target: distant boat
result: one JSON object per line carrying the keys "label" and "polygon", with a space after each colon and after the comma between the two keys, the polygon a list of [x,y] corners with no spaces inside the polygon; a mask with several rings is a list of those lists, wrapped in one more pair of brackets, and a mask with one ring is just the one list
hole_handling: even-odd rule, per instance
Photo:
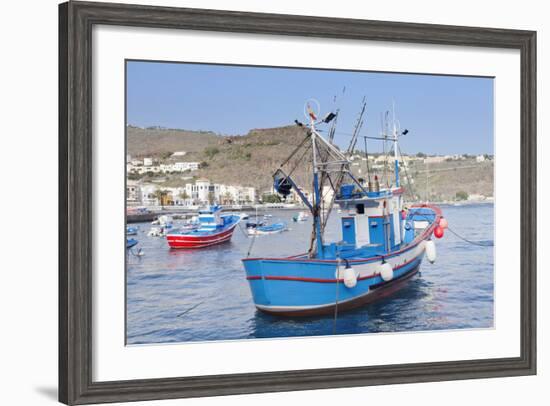
{"label": "distant boat", "polygon": [[165,235],[165,229],[162,227],[152,227],[149,231],[147,235],[151,237],[164,237]]}
{"label": "distant boat", "polygon": [[307,220],[309,216],[308,215],[306,212],[302,211],[297,214],[292,217],[294,218],[292,218],[294,222],[303,222]]}
{"label": "distant boat", "polygon": [[127,241],[126,248],[129,249],[133,247],[138,244],[138,240],[137,240],[133,238],[127,238]]}
{"label": "distant boat", "polygon": [[170,248],[190,249],[195,248],[202,248],[226,242],[230,240],[234,230],[242,218],[238,215],[231,214],[225,215],[221,215],[221,207],[217,205],[213,205],[199,211],[198,219],[200,224],[198,228],[190,231],[180,230],[169,232],[166,237]]}
{"label": "distant boat", "polygon": [[164,229],[168,229],[173,227],[173,219],[171,216],[165,215],[161,215],[155,220],[150,224],[154,225],[158,225],[164,228]]}
{"label": "distant boat", "polygon": [[126,228],[126,235],[137,235],[139,230],[138,227],[134,227],[128,226]]}
{"label": "distant boat", "polygon": [[256,221],[247,221],[246,223],[246,227],[247,229],[251,228],[255,228],[259,226],[263,226],[267,224],[266,223],[265,221],[254,220]]}
{"label": "distant boat", "polygon": [[287,227],[286,223],[282,222],[277,222],[279,223],[274,223],[270,225],[262,225],[250,228],[248,228],[248,233],[251,235],[262,235],[279,233],[284,231],[288,228]]}

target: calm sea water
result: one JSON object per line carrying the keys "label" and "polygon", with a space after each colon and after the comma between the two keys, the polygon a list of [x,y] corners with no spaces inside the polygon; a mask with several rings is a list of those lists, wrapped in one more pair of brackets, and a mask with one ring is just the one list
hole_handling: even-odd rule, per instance
{"label": "calm sea water", "polygon": [[[240,259],[245,257],[253,241],[237,228],[230,243],[194,251],[170,250],[165,239],[146,235],[151,225],[142,223],[137,238],[145,255],[139,258],[129,253],[127,260],[127,344],[137,344],[325,335],[340,334],[439,330],[444,329],[485,328],[493,327],[493,247],[468,244],[447,231],[441,240],[436,240],[438,258],[434,264],[423,261],[420,272],[402,290],[387,298],[356,310],[339,314],[335,327],[332,316],[298,319],[287,319],[266,315],[255,309]],[[252,256],[291,255],[306,251],[311,227],[311,220],[298,224],[291,222],[295,211],[272,211],[273,221],[286,220],[292,230],[279,234],[256,237],[252,247]],[[493,204],[460,206],[441,206],[451,229],[473,241],[488,245],[494,241]],[[338,214],[332,216],[327,235],[329,240],[338,238]]]}

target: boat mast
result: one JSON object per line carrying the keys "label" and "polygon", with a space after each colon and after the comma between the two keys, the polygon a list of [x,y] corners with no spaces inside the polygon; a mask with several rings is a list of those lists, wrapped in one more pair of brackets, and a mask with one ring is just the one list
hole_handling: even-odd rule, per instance
{"label": "boat mast", "polygon": [[321,206],[321,193],[319,189],[319,181],[318,177],[319,173],[317,163],[317,151],[316,140],[317,136],[315,128],[315,118],[314,114],[310,113],[311,125],[312,154],[313,172],[314,205],[313,214],[318,256],[323,259],[323,245],[321,231],[320,204]]}
{"label": "boat mast", "polygon": [[394,155],[394,159],[395,181],[395,186],[398,188],[400,184],[399,179],[399,166],[398,161],[399,163],[398,154],[398,138],[395,117],[395,101],[393,101],[392,104],[393,126],[393,133]]}

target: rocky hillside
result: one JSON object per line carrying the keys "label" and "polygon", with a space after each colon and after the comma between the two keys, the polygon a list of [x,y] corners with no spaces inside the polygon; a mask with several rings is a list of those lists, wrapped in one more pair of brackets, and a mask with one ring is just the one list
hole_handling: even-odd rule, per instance
{"label": "rocky hillside", "polygon": [[187,131],[183,130],[142,128],[127,126],[127,153],[134,157],[140,157],[147,156],[160,157],[166,154],[177,151],[200,152],[209,145],[217,143],[222,137],[210,132],[201,132]]}
{"label": "rocky hillside", "polygon": [[[128,153],[135,157],[151,156],[158,157],[167,156],[169,152],[180,151],[188,152],[181,160],[202,162],[201,169],[196,176],[209,178],[213,182],[246,186],[252,186],[261,191],[271,188],[271,175],[280,164],[304,138],[304,130],[296,126],[288,126],[271,129],[256,129],[243,136],[223,136],[208,132],[203,133],[186,131],[170,130],[149,130],[132,127],[128,127],[127,138]],[[306,166],[302,164],[296,172],[297,181],[305,182]],[[177,179],[170,179],[169,184],[177,185]]]}
{"label": "rocky hillside", "polygon": [[[161,129],[143,129],[129,126],[127,133],[127,143],[128,153],[135,157],[153,156],[165,162],[173,151],[187,151],[186,155],[177,160],[201,162],[201,169],[193,174],[196,178],[203,177],[217,183],[231,184],[254,187],[260,192],[271,189],[271,175],[302,140],[304,136],[304,129],[293,125],[284,127],[265,129],[255,129],[242,136],[224,136],[209,132],[201,132]],[[412,182],[412,189],[418,198],[425,199],[427,195],[431,201],[454,200],[458,191],[470,195],[493,196],[493,161],[477,163],[474,158],[464,160],[443,162],[427,165],[417,162],[409,166],[408,174]],[[306,186],[309,182],[310,164],[306,157],[302,158],[293,176],[298,184]],[[182,179],[181,174],[167,176],[162,186],[179,186],[190,181]],[[363,168],[365,162],[359,162],[351,167],[360,178],[359,169]],[[407,185],[404,172],[401,176],[403,185]]]}

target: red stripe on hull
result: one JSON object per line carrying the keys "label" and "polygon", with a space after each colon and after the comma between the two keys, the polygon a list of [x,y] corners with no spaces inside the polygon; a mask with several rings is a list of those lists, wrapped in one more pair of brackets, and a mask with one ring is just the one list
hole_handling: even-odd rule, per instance
{"label": "red stripe on hull", "polygon": [[[349,301],[338,304],[338,311],[345,311],[354,309],[376,301],[391,295],[404,287],[411,278],[418,273],[419,265],[417,267],[405,274],[400,278],[389,282],[377,289],[365,295]],[[268,308],[257,308],[261,311],[275,316],[292,317],[306,317],[326,315],[333,315],[335,310],[335,304],[322,307],[305,309],[287,310],[272,310]]]}
{"label": "red stripe on hull", "polygon": [[[340,279],[330,278],[332,279],[324,278],[298,277],[290,276],[259,276],[256,275],[252,276],[248,276],[246,280],[254,280],[263,279],[268,280],[291,281],[305,282],[324,283],[337,283],[335,282],[343,283],[345,279]],[[410,264],[415,261],[419,260],[420,256],[416,256],[410,260],[393,268],[395,270],[400,269]],[[373,278],[380,276],[380,273],[373,273],[375,274],[359,277],[358,276],[357,281],[360,281]]]}

